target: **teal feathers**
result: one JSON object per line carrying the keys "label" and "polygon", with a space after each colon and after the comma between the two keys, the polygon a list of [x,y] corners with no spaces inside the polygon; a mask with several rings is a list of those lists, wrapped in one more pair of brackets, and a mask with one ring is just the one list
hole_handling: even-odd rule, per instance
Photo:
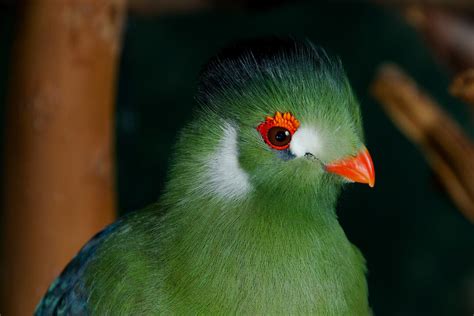
{"label": "teal feathers", "polygon": [[[72,314],[74,310],[95,315],[160,314],[270,314],[369,315],[364,259],[357,249],[350,244],[338,222],[335,209],[340,189],[348,179],[326,171],[325,164],[356,154],[363,148],[363,133],[359,108],[340,63],[332,60],[321,50],[309,43],[287,40],[263,41],[226,51],[212,60],[202,73],[197,99],[201,107],[193,122],[184,128],[177,144],[165,191],[157,203],[122,219],[97,239],[93,249],[86,246],[71,263],[51,288],[37,309],[37,315]],[[291,113],[301,124],[284,150],[276,150],[264,142],[257,128],[268,116],[273,117],[276,112]],[[73,288],[77,295],[70,295]]]}

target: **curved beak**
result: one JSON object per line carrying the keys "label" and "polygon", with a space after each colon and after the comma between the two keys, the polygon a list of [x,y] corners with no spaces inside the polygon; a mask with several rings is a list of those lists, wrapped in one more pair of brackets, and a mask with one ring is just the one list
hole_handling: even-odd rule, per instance
{"label": "curved beak", "polygon": [[330,163],[325,166],[327,172],[336,174],[341,176],[352,182],[365,183],[369,185],[370,187],[374,187],[375,181],[375,172],[373,163],[370,155],[367,148],[363,147],[363,148],[354,158],[353,156],[344,158]]}

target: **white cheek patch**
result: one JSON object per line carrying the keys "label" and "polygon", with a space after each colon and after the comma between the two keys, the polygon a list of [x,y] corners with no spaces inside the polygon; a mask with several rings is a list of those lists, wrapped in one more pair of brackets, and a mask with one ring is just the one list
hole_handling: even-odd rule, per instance
{"label": "white cheek patch", "polygon": [[207,162],[208,170],[208,175],[206,183],[207,188],[210,193],[215,194],[222,198],[232,199],[239,198],[245,195],[250,191],[251,187],[248,174],[240,167],[238,159],[237,129],[227,122],[223,127],[224,132],[216,150]]}
{"label": "white cheek patch", "polygon": [[317,156],[320,152],[322,148],[322,141],[320,136],[314,128],[310,126],[302,126],[293,134],[290,145],[290,149],[291,153],[298,157],[303,157],[306,153],[310,153]]}

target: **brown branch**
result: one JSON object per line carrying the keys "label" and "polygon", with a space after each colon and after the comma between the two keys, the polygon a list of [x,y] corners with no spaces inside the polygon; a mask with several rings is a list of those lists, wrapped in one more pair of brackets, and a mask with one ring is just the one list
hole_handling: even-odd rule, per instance
{"label": "brown branch", "polygon": [[415,5],[411,5],[404,8],[404,14],[408,22],[416,28],[421,33],[422,33],[428,44],[440,60],[455,71],[462,71],[467,68],[474,67],[474,23],[471,17],[461,13],[455,13],[435,7],[428,7]]}
{"label": "brown branch", "polygon": [[399,8],[415,6],[430,7],[434,7],[445,10],[448,10],[452,12],[465,13],[474,13],[474,3],[470,0],[374,0],[375,3],[382,5]]}
{"label": "brown branch", "polygon": [[455,122],[427,95],[419,90],[414,81],[394,65],[384,65],[380,69],[372,86],[371,90],[376,99],[381,103],[388,114],[405,135],[421,148],[426,158],[455,203],[467,218],[474,222],[474,163],[474,145],[467,137]]}
{"label": "brown branch", "polygon": [[474,68],[468,70],[463,72],[457,76],[455,78],[449,89],[451,94],[463,100],[467,103],[473,106],[474,110]]}
{"label": "brown branch", "polygon": [[442,63],[449,67],[456,72],[463,71],[467,68],[474,67],[474,1],[470,0],[373,0],[373,2],[391,9],[401,14],[406,20],[410,24],[423,36],[429,47]]}
{"label": "brown branch", "polygon": [[125,9],[125,0],[75,0],[71,1],[25,1],[21,9],[21,16],[12,58],[6,119],[6,140],[3,185],[3,216],[0,230],[2,245],[0,276],[0,313],[7,315],[31,315],[35,306],[49,285],[83,244],[94,234],[114,218],[115,208],[113,165],[113,137],[114,89],[122,26]]}

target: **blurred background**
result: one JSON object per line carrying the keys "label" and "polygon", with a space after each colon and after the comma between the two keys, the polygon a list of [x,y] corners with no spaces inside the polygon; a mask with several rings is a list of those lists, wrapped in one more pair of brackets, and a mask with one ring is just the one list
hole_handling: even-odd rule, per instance
{"label": "blurred background", "polygon": [[474,311],[474,157],[473,151],[474,67],[474,3],[470,1],[355,1],[145,0],[64,0],[30,1],[0,0],[0,91],[2,190],[0,217],[0,315],[29,315],[53,279],[86,241],[117,216],[139,209],[155,201],[160,195],[177,133],[192,117],[197,76],[201,66],[221,48],[239,39],[274,35],[307,38],[341,58],[362,106],[367,142],[376,167],[377,181],[374,190],[364,186],[350,186],[343,193],[338,209],[340,220],[350,240],[361,249],[367,261],[370,302],[376,315],[472,315]]}

